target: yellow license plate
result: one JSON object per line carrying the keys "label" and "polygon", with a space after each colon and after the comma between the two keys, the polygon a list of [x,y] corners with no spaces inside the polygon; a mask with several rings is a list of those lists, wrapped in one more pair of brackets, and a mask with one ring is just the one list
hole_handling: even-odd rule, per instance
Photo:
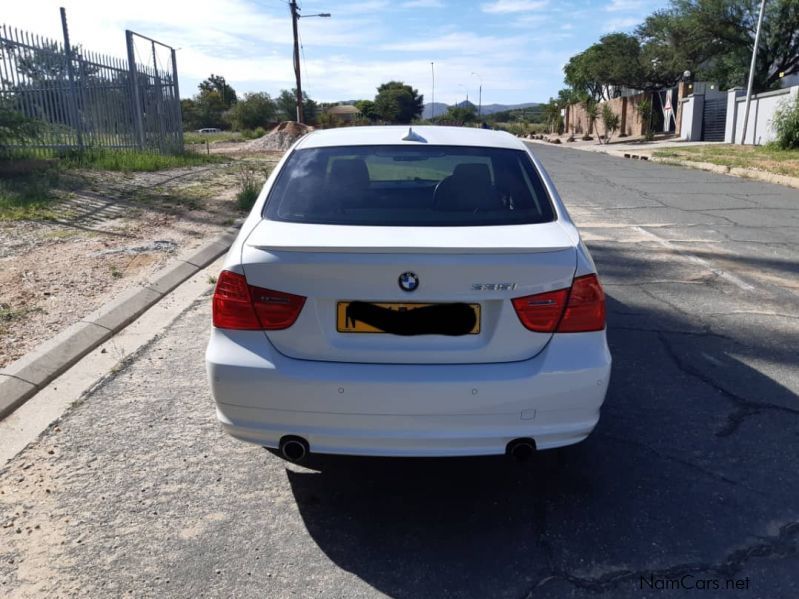
{"label": "yellow license plate", "polygon": [[[361,318],[368,320],[374,320],[353,312],[352,308],[348,310],[353,303],[376,307],[396,312],[405,311],[410,311],[433,306],[440,306],[442,310],[446,310],[447,304],[433,303],[407,303],[359,302],[343,301],[337,303],[337,332],[342,333],[385,333],[386,331],[375,324],[364,322]],[[460,304],[460,307],[467,306],[473,311],[474,324],[471,329],[460,334],[480,334],[481,310],[480,304]]]}

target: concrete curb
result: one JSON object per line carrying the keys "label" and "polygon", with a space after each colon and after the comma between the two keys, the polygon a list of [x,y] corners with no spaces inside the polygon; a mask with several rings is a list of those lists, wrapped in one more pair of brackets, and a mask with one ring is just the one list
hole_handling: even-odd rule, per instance
{"label": "concrete curb", "polygon": [[652,156],[649,159],[654,162],[690,168],[732,176],[760,181],[784,186],[799,189],[799,178],[751,169],[738,167],[731,167],[709,163],[689,161],[663,157]]}
{"label": "concrete curb", "polygon": [[133,321],[179,285],[212,262],[227,251],[238,233],[238,226],[229,228],[187,258],[173,262],[157,273],[149,285],[130,289],[14,362],[0,371],[0,420],[8,415],[87,354]]}

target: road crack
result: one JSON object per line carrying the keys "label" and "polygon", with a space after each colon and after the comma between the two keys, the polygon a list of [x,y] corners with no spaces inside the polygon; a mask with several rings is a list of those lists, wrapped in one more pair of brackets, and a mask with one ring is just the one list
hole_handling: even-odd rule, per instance
{"label": "road crack", "polygon": [[723,559],[716,563],[695,562],[675,565],[659,569],[621,570],[609,572],[597,577],[582,577],[572,574],[567,570],[554,570],[541,579],[533,588],[524,595],[525,599],[533,599],[537,590],[554,580],[564,580],[577,588],[596,593],[603,593],[617,588],[624,582],[639,582],[643,579],[671,580],[702,573],[711,573],[719,577],[731,578],[737,575],[752,558],[785,557],[796,555],[799,551],[799,521],[784,524],[776,536],[762,537],[756,542],[728,553]]}
{"label": "road crack", "polygon": [[737,431],[741,423],[751,416],[757,415],[764,411],[774,411],[799,417],[799,410],[783,406],[762,402],[753,401],[727,389],[698,369],[682,360],[670,343],[663,332],[659,331],[657,335],[667,353],[678,369],[708,385],[734,404],[736,408],[727,418],[727,422],[716,433],[716,437],[729,437]]}

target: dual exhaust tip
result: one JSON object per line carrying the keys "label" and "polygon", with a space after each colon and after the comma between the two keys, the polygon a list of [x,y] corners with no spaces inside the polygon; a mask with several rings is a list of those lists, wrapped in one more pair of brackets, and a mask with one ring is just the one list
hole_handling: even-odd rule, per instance
{"label": "dual exhaust tip", "polygon": [[[289,462],[298,463],[303,461],[310,454],[308,441],[298,436],[285,436],[280,439],[279,446],[279,452],[282,457]],[[518,438],[509,442],[506,447],[506,455],[517,461],[521,462],[529,460],[536,451],[535,441],[530,438]]]}

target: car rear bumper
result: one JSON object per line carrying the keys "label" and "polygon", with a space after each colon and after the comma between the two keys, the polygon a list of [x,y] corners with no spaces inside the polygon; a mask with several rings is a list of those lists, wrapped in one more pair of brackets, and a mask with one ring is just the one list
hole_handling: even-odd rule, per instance
{"label": "car rear bumper", "polygon": [[214,329],[206,354],[209,379],[219,419],[226,431],[236,438],[274,448],[285,435],[297,435],[307,440],[312,453],[388,456],[444,456],[503,454],[508,441],[521,437],[532,437],[540,450],[577,443],[588,436],[597,423],[609,380],[611,360],[604,331],[555,335],[545,349],[530,360],[509,363],[464,365],[360,364],[295,360],[278,353],[260,332]]}

